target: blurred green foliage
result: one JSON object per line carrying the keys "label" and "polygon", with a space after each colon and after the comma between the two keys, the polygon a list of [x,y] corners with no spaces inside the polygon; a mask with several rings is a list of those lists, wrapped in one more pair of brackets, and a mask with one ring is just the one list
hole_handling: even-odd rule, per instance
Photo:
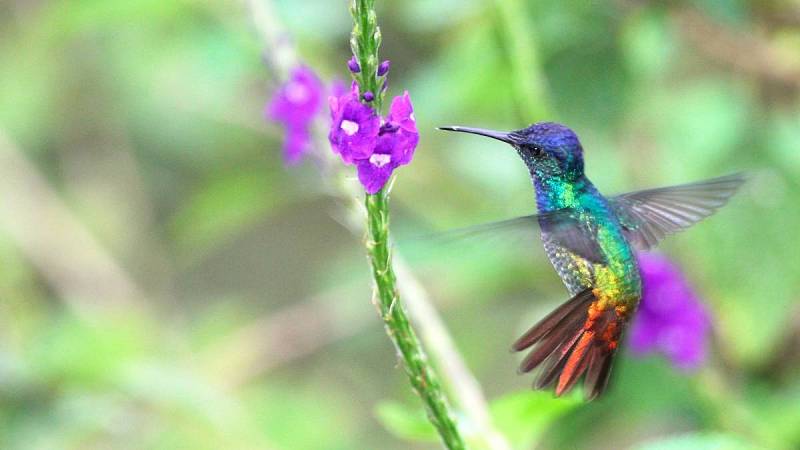
{"label": "blurred green foliage", "polygon": [[[370,284],[361,246],[341,225],[335,201],[325,192],[314,163],[286,169],[280,159],[281,131],[262,120],[262,107],[277,83],[262,58],[263,46],[243,4],[222,1],[84,0],[0,1],[0,133],[31,166],[47,189],[0,205],[0,433],[0,449],[321,449],[425,449],[437,446],[370,304]],[[436,301],[460,350],[492,401],[492,418],[517,448],[658,449],[790,449],[800,447],[800,364],[798,316],[800,196],[800,5],[797,1],[608,2],[496,0],[379,2],[384,56],[392,60],[390,95],[409,89],[422,134],[415,162],[401,169],[393,194],[393,228],[402,237],[530,213],[534,203],[525,168],[507,148],[477,139],[435,132],[436,125],[455,124],[514,129],[542,119],[563,121],[580,133],[586,152],[588,176],[606,193],[705,178],[745,169],[754,174],[747,188],[715,217],[668,241],[663,249],[682,265],[715,316],[712,351],[707,366],[697,373],[679,373],[657,356],[641,360],[622,354],[608,396],[590,404],[528,391],[529,378],[515,376],[516,360],[505,351],[515,336],[567,295],[534,241],[521,246],[498,237],[488,245],[465,245],[453,253],[399,243]],[[350,20],[345,2],[279,0],[272,5],[306,61],[328,79],[345,76]],[[111,292],[83,254],[67,255],[34,246],[42,229],[66,243],[73,229],[43,213],[42,197],[59,203],[137,290],[121,307],[95,292]],[[63,255],[80,276],[74,279],[53,276]],[[34,217],[28,236],[7,227],[18,217]]]}

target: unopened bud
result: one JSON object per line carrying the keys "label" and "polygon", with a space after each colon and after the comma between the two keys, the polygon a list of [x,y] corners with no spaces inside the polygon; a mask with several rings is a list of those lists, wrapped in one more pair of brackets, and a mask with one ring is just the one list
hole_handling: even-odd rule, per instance
{"label": "unopened bud", "polygon": [[386,75],[389,71],[390,67],[390,60],[386,60],[381,63],[380,64],[377,69],[377,74],[378,76],[382,76]]}

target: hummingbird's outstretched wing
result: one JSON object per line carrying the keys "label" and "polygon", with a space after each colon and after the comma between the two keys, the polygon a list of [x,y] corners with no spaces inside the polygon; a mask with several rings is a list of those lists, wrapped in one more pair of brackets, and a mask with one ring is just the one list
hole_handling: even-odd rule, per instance
{"label": "hummingbird's outstretched wing", "polygon": [[564,208],[555,211],[518,217],[506,220],[451,230],[431,236],[438,242],[451,242],[478,236],[483,237],[496,232],[517,231],[531,233],[537,228],[541,229],[542,235],[546,235],[548,240],[567,249],[593,263],[603,263],[605,260],[597,243],[578,212],[571,208]]}
{"label": "hummingbird's outstretched wing", "polygon": [[[745,174],[738,173],[709,180],[681,185],[632,192],[609,198],[609,205],[617,215],[629,242],[638,249],[645,250],[655,247],[666,235],[681,231],[709,216],[726,203],[729,199],[745,181]],[[568,249],[593,263],[603,263],[604,259],[595,240],[578,213],[572,207],[555,211],[518,217],[439,233],[429,237],[439,242],[450,242],[477,237],[484,239],[488,236],[505,234],[509,232],[529,234],[537,227],[554,243]]]}
{"label": "hummingbird's outstretched wing", "polygon": [[615,210],[629,242],[639,249],[646,250],[656,246],[667,235],[682,231],[712,214],[727,202],[730,198],[745,181],[744,174],[738,173],[709,180],[674,186],[644,190],[623,194],[609,199],[610,206]]}

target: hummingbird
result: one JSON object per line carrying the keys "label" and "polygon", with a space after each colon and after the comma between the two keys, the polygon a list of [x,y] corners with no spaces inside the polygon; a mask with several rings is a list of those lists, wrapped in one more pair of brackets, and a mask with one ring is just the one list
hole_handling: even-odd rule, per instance
{"label": "hummingbird", "polygon": [[[497,222],[502,227],[538,227],[545,253],[571,295],[570,299],[556,308],[528,330],[512,346],[513,351],[529,351],[520,364],[520,374],[538,369],[534,389],[546,389],[553,385],[556,397],[569,392],[584,375],[584,396],[590,401],[602,394],[607,387],[614,359],[627,325],[635,314],[642,295],[642,280],[634,252],[653,248],[667,235],[681,231],[709,216],[726,203],[745,180],[741,173],[687,184],[637,191],[611,197],[603,196],[585,174],[582,146],[575,132],[560,123],[540,122],[523,129],[509,132],[458,126],[446,126],[439,129],[489,137],[511,145],[528,167],[535,193],[537,214]],[[493,229],[490,224],[479,227],[484,230]]]}

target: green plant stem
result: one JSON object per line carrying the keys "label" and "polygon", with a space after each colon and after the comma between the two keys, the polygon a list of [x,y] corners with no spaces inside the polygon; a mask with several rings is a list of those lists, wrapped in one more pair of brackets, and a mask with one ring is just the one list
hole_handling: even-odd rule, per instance
{"label": "green plant stem", "polygon": [[[375,195],[366,195],[367,225],[367,239],[366,243],[376,288],[377,304],[387,332],[402,359],[405,370],[415,393],[422,399],[429,419],[437,430],[445,446],[450,450],[466,448],[440,382],[427,357],[400,301],[396,283],[396,277],[392,266],[389,239],[389,221],[388,200],[391,182]],[[371,91],[376,95],[371,104],[379,114],[384,94],[380,90],[380,79],[376,74],[381,37],[374,8],[374,0],[354,0],[351,9],[354,22],[351,45],[361,69],[356,78],[362,92]]]}
{"label": "green plant stem", "polygon": [[429,418],[437,430],[443,442],[448,449],[464,449],[465,445],[457,427],[456,422],[436,373],[429,363],[426,355],[409,321],[398,295],[395,275],[391,265],[391,253],[389,249],[389,236],[388,197],[387,190],[382,190],[378,194],[366,196],[366,205],[368,217],[368,235],[367,246],[374,279],[376,284],[378,305],[387,333],[392,340],[403,361],[405,370],[415,392],[423,401]]}
{"label": "green plant stem", "polygon": [[377,24],[377,18],[374,8],[374,0],[353,0],[351,7],[351,12],[354,22],[353,30],[351,36],[351,48],[359,63],[361,71],[355,76],[362,93],[371,90],[375,95],[375,99],[371,104],[376,111],[380,113],[384,93],[380,91],[379,79],[377,72],[379,62],[378,53],[382,38],[380,30]]}
{"label": "green plant stem", "polygon": [[[507,450],[511,448],[504,436],[493,427],[487,403],[479,384],[466,365],[424,288],[411,271],[401,255],[394,253],[392,262],[397,278],[397,286],[403,298],[404,305],[418,332],[418,336],[425,347],[429,358],[437,369],[442,384],[456,410],[463,415],[463,421],[469,423],[470,431],[469,440],[488,450]],[[352,181],[352,174],[328,148],[327,134],[329,124],[317,120],[313,126],[314,150],[310,155],[316,163],[326,187],[341,206],[339,220],[356,236],[363,237],[365,232],[364,207],[357,199],[363,190]],[[271,0],[246,0],[256,30],[264,42],[269,65],[273,70],[276,80],[284,82],[298,59],[296,50],[274,10]],[[244,348],[238,343],[233,343],[232,348]]]}

